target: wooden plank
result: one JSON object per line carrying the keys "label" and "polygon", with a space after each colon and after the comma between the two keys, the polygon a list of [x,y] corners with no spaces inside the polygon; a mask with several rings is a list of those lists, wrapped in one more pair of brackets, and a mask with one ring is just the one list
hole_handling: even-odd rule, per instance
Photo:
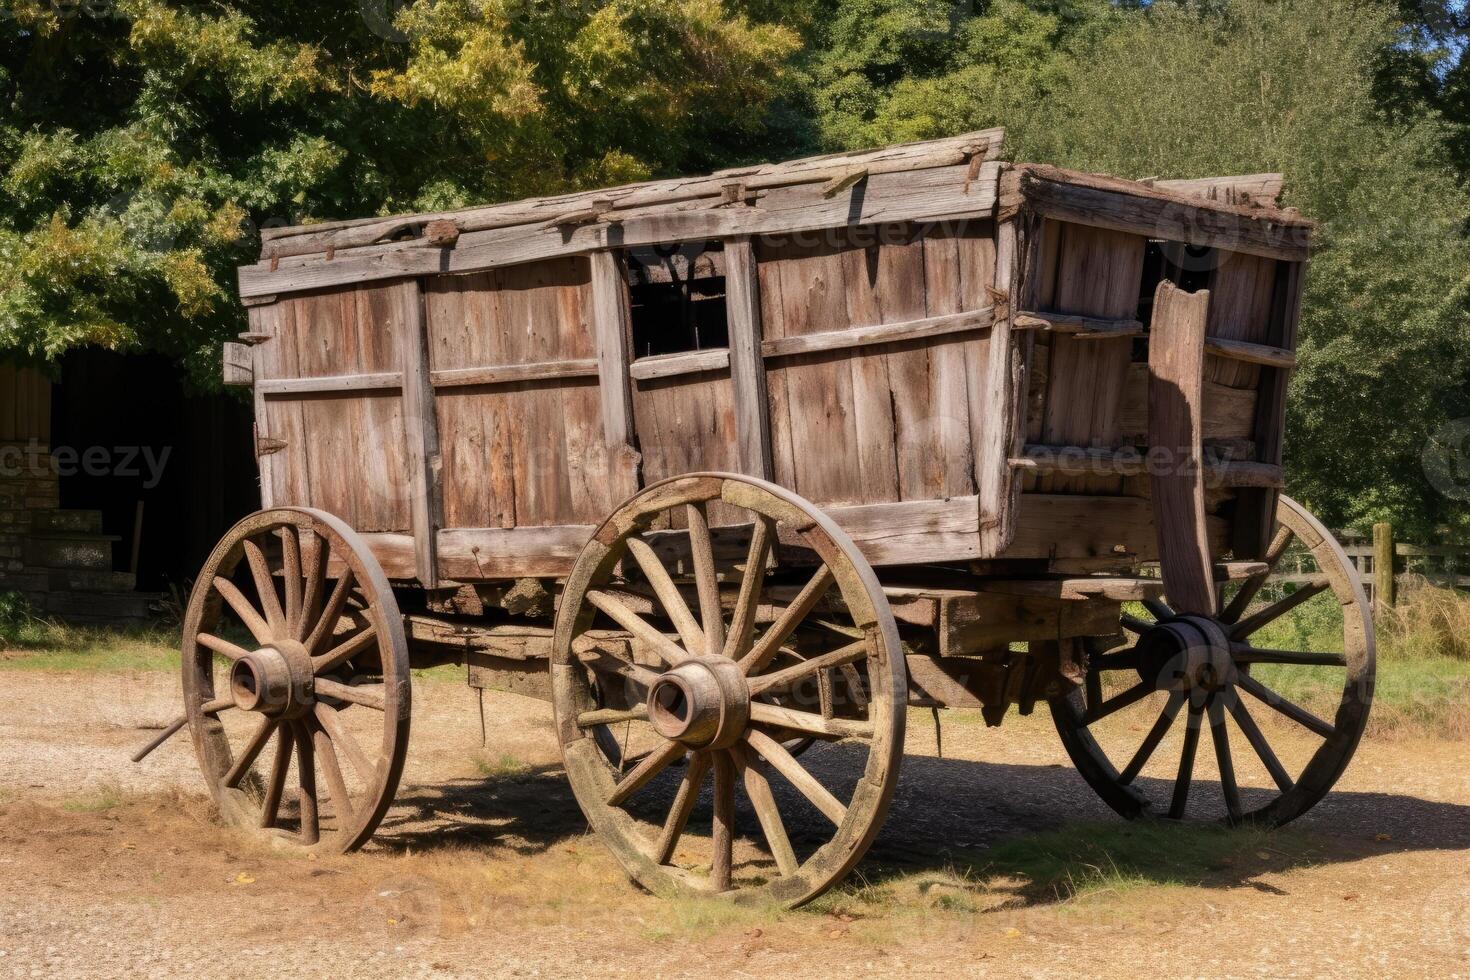
{"label": "wooden plank", "polygon": [[1272,346],[1212,337],[1207,339],[1204,344],[1206,351],[1212,355],[1251,364],[1290,370],[1295,368],[1297,361],[1294,352]]}
{"label": "wooden plank", "polygon": [[1205,529],[1204,479],[1202,470],[1203,408],[1203,346],[1208,322],[1209,292],[1187,293],[1166,280],[1157,287],[1150,334],[1149,361],[1151,376],[1149,418],[1150,456],[1161,451],[1169,460],[1167,467],[1150,466],[1150,481],[1162,574],[1172,609],[1181,614],[1215,615],[1216,604],[1211,555]]}
{"label": "wooden plank", "polygon": [[1151,180],[1144,183],[1162,190],[1203,198],[1228,204],[1247,206],[1277,207],[1283,190],[1284,178],[1279,172],[1262,174],[1186,179]]}
{"label": "wooden plank", "polygon": [[1017,219],[999,221],[996,227],[996,260],[994,282],[996,309],[988,347],[983,405],[972,407],[984,421],[982,443],[974,448],[980,513],[980,552],[983,557],[992,557],[1005,552],[1013,536],[1015,524],[1011,491],[1013,476],[1009,463],[1013,429],[1025,426],[1016,414],[1017,369],[1020,359],[1012,340],[1012,300],[1019,297],[1023,264],[1020,254],[1023,244]]}
{"label": "wooden plank", "polygon": [[748,190],[761,190],[796,183],[825,183],[835,175],[861,169],[870,175],[970,163],[972,158],[996,159],[1005,131],[994,128],[942,139],[726,169],[707,176],[684,177],[460,210],[380,218],[366,218],[264,230],[261,235],[267,246],[263,258],[282,257],[313,252],[341,251],[372,244],[405,231],[425,231],[432,222],[451,222],[458,234],[520,224],[543,224],[550,218],[580,211],[604,201],[621,210],[654,204],[673,204],[708,197],[725,202],[725,191],[734,183]]}
{"label": "wooden plank", "polygon": [[904,342],[978,332],[990,328],[994,313],[993,308],[987,307],[979,310],[925,317],[914,320],[849,328],[767,341],[761,345],[763,357],[770,358],[823,351],[840,350]]}
{"label": "wooden plank", "polygon": [[364,248],[361,255],[283,259],[239,268],[238,279],[241,299],[410,276],[473,272],[620,247],[758,235],[781,235],[889,221],[914,221],[988,215],[994,210],[998,164],[987,163],[977,180],[970,178],[968,165],[874,175],[854,188],[827,199],[815,185],[774,189],[763,198],[759,207],[734,207],[709,210],[661,211],[623,216],[611,223],[595,223],[572,228],[510,227],[462,235],[454,249],[426,248],[418,242]]}
{"label": "wooden plank", "polygon": [[877,565],[897,565],[966,560],[980,556],[980,513],[978,496],[946,500],[910,501],[831,508],[828,513],[849,535],[870,563]]}
{"label": "wooden plank", "polygon": [[403,375],[397,371],[368,374],[316,376],[299,378],[270,379],[257,382],[256,387],[261,394],[268,396],[296,396],[315,393],[346,393],[360,391],[399,389],[403,383]]}
{"label": "wooden plank", "polygon": [[556,577],[566,575],[595,529],[594,524],[509,528],[450,528],[439,531],[437,537],[439,573],[445,579],[463,582],[528,577]]}
{"label": "wooden plank", "polygon": [[[1051,338],[1048,369],[1048,385],[1041,437],[1043,443],[1115,449],[1122,444],[1121,415],[1133,344],[1127,337],[1083,340],[1076,336],[1057,335]],[[1062,226],[1054,304],[1057,311],[1107,319],[1122,319],[1136,313],[1146,245],[1142,237],[1068,223]],[[1098,477],[1059,477],[1040,480],[1041,491],[1122,492],[1121,480]]]}
{"label": "wooden plank", "polygon": [[[1291,371],[1283,366],[1262,370],[1253,433],[1259,462],[1281,466],[1285,424],[1286,400]],[[1239,558],[1259,558],[1265,554],[1276,523],[1277,492],[1268,490],[1242,492],[1236,507],[1235,551]],[[1281,265],[1276,276],[1270,332],[1267,339],[1272,345],[1288,351],[1295,351],[1306,266],[1304,262]]]}
{"label": "wooden plank", "polygon": [[[1151,505],[1147,499],[1129,497],[1026,493],[1021,498],[1015,538],[1000,558],[1065,560],[1084,559],[1111,559],[1129,563],[1158,559]],[[1229,551],[1229,526],[1223,519],[1212,516],[1205,520],[1211,553],[1218,556]]]}
{"label": "wooden plank", "polygon": [[[1268,340],[1278,261],[1261,257],[1220,252],[1215,257],[1218,264],[1210,273],[1207,286],[1211,292],[1210,319],[1207,335],[1211,338],[1258,343]],[[1256,388],[1259,384],[1260,370],[1258,365],[1223,357],[1206,360],[1205,380],[1238,388]]]}
{"label": "wooden plank", "polygon": [[[1257,393],[1253,389],[1233,388],[1219,383],[1206,381],[1204,389],[1204,436],[1206,440],[1252,440],[1255,434]],[[1148,372],[1146,363],[1130,363],[1120,414],[1120,437],[1125,444],[1146,444],[1148,420]]]}
{"label": "wooden plank", "polygon": [[591,308],[592,327],[595,336],[604,440],[617,483],[619,496],[630,496],[638,490],[638,456],[634,443],[633,399],[629,373],[630,314],[625,267],[621,251],[594,252],[590,258],[592,283]]}
{"label": "wooden plank", "polygon": [[1298,262],[1306,260],[1315,223],[1289,211],[1224,204],[1106,176],[1077,173],[1046,165],[1026,164],[1009,171],[1001,191],[1003,213],[1023,203],[1037,213],[1060,220],[1150,238],[1163,239]]}
{"label": "wooden plank", "polygon": [[753,245],[747,237],[727,241],[724,247],[729,354],[735,408],[738,455],[743,473],[768,480],[773,476],[766,370],[762,355],[763,350],[759,272]]}
{"label": "wooden plank", "polygon": [[[1025,448],[1023,457],[1012,459],[1012,467],[1032,473],[1045,474],[1119,476],[1141,476],[1150,473],[1150,459],[1131,447],[1115,450],[1029,444]],[[1204,464],[1205,484],[1211,487],[1279,487],[1283,485],[1282,467],[1250,461],[1208,461]]]}
{"label": "wooden plank", "polygon": [[408,473],[412,495],[409,508],[414,540],[417,577],[425,589],[436,589],[438,576],[437,533],[443,518],[443,503],[438,423],[430,368],[429,343],[425,306],[419,283],[415,282],[412,291],[401,294],[404,363],[403,380],[403,411]]}
{"label": "wooden plank", "polygon": [[252,348],[248,345],[236,343],[225,343],[223,347],[222,364],[222,383],[227,386],[250,386],[254,383],[253,359]]}
{"label": "wooden plank", "polygon": [[628,373],[633,379],[641,381],[726,370],[730,368],[730,352],[726,349],[712,349],[651,356],[637,359],[631,363]]}
{"label": "wooden plank", "polygon": [[465,386],[483,386],[566,379],[596,377],[599,373],[598,361],[590,358],[536,363],[499,365],[436,371],[431,372],[432,386],[438,388]]}
{"label": "wooden plank", "polygon": [[1144,332],[1144,325],[1136,319],[1106,319],[1073,314],[1034,312],[1029,311],[1016,314],[1013,326],[1015,330],[1039,329],[1057,333],[1073,335],[1079,338],[1113,338],[1141,336]]}

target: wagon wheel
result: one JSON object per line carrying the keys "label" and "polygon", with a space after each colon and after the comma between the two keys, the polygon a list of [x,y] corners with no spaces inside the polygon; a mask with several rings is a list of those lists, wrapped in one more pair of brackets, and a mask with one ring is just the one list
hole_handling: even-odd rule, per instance
{"label": "wagon wheel", "polygon": [[[318,510],[291,508],[260,512],[241,521],[223,538],[205,563],[190,599],[183,630],[183,676],[187,715],[198,757],[211,792],[227,821],[291,845],[337,851],[355,850],[370,838],[392,801],[402,771],[408,739],[411,694],[408,653],[400,612],[387,578],[361,538],[339,519]],[[221,614],[227,605],[250,638],[238,644],[227,637]],[[294,770],[295,793],[287,787]],[[228,737],[226,718],[236,737]]]}
{"label": "wagon wheel", "polygon": [[[1166,601],[1148,600],[1149,618],[1124,615],[1120,626],[1135,639],[1125,648],[1107,651],[1105,642],[1091,642],[1086,685],[1050,705],[1062,739],[1079,772],[1107,803],[1123,816],[1221,817],[1229,823],[1254,822],[1275,827],[1303,814],[1326,794],[1350,762],[1366,723],[1375,678],[1375,646],[1368,604],[1345,553],[1321,523],[1298,504],[1282,494],[1277,511],[1278,526],[1265,558],[1267,568],[1227,590],[1219,617],[1175,616]],[[1252,712],[1275,710],[1310,741],[1295,740],[1296,764],[1283,760]],[[1191,793],[1196,756],[1207,727],[1221,781],[1219,794]],[[1146,793],[1134,783],[1172,728],[1182,727],[1177,766],[1161,755],[1159,789]],[[1237,757],[1242,751],[1253,754],[1275,789],[1249,792],[1245,800],[1237,783]],[[1290,636],[1284,616],[1299,608],[1318,626],[1307,641]],[[1314,706],[1311,710],[1279,694],[1278,687],[1300,700],[1299,691],[1336,700],[1335,714]],[[1284,582],[1288,553],[1314,564],[1316,573]],[[1232,727],[1248,748],[1231,738]]]}
{"label": "wagon wheel", "polygon": [[[857,864],[879,829],[896,783],[904,730],[906,678],[895,622],[875,575],[845,532],[808,502],[772,484],[740,476],[701,473],[656,484],[628,501],[602,525],[578,558],[560,601],[553,649],[552,688],[564,760],[571,786],[590,823],[635,880],[656,893],[699,892],[768,897],[793,906],[819,895]],[[738,842],[735,821],[738,795],[752,807],[766,850]],[[804,736],[826,743],[799,762],[782,743]],[[707,781],[713,784],[711,823],[691,820]],[[598,708],[597,692],[622,687],[622,708]],[[736,528],[709,529],[711,510],[717,507]],[[648,598],[640,610],[632,579],[636,570]],[[688,533],[657,530],[687,524]]]}

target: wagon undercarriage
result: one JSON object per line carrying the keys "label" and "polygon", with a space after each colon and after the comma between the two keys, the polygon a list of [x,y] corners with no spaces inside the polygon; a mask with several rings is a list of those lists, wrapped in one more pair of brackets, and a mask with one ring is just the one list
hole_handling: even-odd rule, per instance
{"label": "wagon undercarriage", "polygon": [[[1371,697],[1374,653],[1366,603],[1331,535],[1281,493],[1280,434],[1310,222],[1275,207],[1271,177],[1143,184],[998,162],[998,132],[945,141],[460,213],[292,229],[270,238],[262,263],[240,273],[254,331],[227,358],[227,374],[255,388],[265,511],[239,525],[212,555],[190,605],[184,648],[187,715],[210,786],[229,816],[301,846],[357,847],[369,837],[397,788],[410,716],[409,667],[462,663],[471,684],[551,700],[568,775],[587,819],[637,881],[654,890],[692,889],[804,902],[847,873],[875,837],[895,788],[908,706],[978,708],[989,725],[1045,702],[1081,775],[1120,814],[1282,822],[1325,794],[1353,753]],[[1322,718],[1272,691],[1273,670],[1329,671],[1342,692],[1335,714]],[[1292,646],[1276,623],[1315,599],[1342,640],[1330,650]],[[1257,717],[1266,707],[1321,743],[1284,764]],[[1308,553],[1314,576],[1284,584],[1274,572],[1287,551]],[[1219,790],[1193,785],[1206,728]],[[1140,785],[1163,745],[1179,764]],[[1270,778],[1264,789],[1236,778],[1243,759]],[[736,798],[748,801],[754,825],[738,826]]]}

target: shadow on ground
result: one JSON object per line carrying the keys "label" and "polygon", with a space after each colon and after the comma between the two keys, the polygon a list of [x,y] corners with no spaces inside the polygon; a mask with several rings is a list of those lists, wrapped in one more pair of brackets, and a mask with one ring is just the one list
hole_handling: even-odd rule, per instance
{"label": "shadow on ground", "polygon": [[[1014,900],[1007,906],[1044,904],[1069,897],[1081,882],[1100,880],[1273,890],[1259,876],[1303,866],[1347,862],[1395,852],[1470,850],[1470,807],[1381,792],[1336,792],[1288,828],[1228,830],[1214,824],[1122,820],[1105,807],[1070,767],[999,764],[909,756],[884,828],[860,869],[862,886],[880,886],[895,879],[931,875],[959,881],[1009,880]],[[404,788],[373,845],[393,852],[500,847],[530,856],[589,830],[559,766],[513,774]],[[774,784],[793,843],[801,857],[827,841],[832,826],[787,785]],[[839,798],[850,794],[859,754],[849,746],[818,746],[802,760]],[[649,785],[633,802],[635,815],[661,824],[681,775],[677,766]],[[762,841],[756,817],[741,793],[737,809],[738,831],[752,841]],[[709,782],[689,827],[707,834],[711,808]],[[1141,790],[1167,791],[1168,785],[1140,779]],[[1219,785],[1200,780],[1199,793],[1219,795]]]}

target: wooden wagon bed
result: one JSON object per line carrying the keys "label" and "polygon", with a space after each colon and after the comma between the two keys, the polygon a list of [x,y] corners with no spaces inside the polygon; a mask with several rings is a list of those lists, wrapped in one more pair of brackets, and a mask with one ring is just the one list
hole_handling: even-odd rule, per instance
{"label": "wooden wagon bed", "polygon": [[[1169,276],[1212,289],[1204,405],[1213,547],[1218,555],[1260,533],[1279,475],[1282,400],[1310,222],[1273,206],[1280,179],[1267,176],[1143,184],[999,161],[999,130],[938,141],[441,214],[271,230],[260,262],[239,272],[253,328],[228,355],[230,380],[255,385],[264,505],[303,504],[337,513],[368,538],[390,576],[429,585],[564,574],[594,525],[623,497],[662,478],[701,469],[746,473],[789,487],[830,512],[876,566],[1028,559],[1037,570],[1104,570],[1157,556],[1142,454],[1148,448],[1147,322],[1153,284]],[[666,309],[693,306],[693,337]]]}

